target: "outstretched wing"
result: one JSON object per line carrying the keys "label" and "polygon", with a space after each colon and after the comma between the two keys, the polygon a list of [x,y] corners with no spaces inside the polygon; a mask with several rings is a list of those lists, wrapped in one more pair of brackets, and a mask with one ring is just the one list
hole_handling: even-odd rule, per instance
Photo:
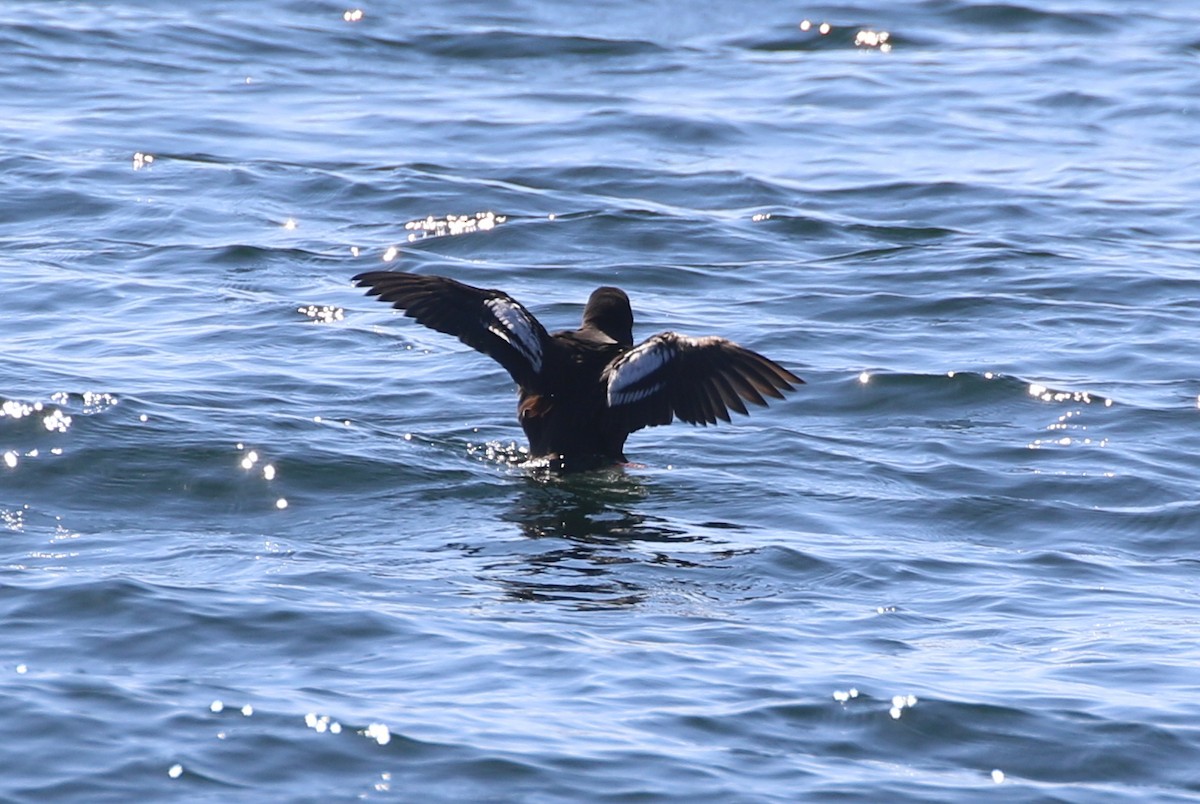
{"label": "outstretched wing", "polygon": [[536,387],[550,338],[545,329],[529,311],[500,290],[476,288],[447,278],[387,271],[372,271],[359,274],[352,279],[359,287],[368,288],[367,295],[377,296],[429,328],[454,336],[469,346],[491,357],[506,369],[517,383],[526,387]]}
{"label": "outstretched wing", "polygon": [[675,418],[691,423],[714,424],[719,420],[730,421],[729,410],[747,415],[746,401],[766,407],[766,396],[779,399],[803,380],[764,356],[719,337],[693,338],[666,331],[654,336],[616,358],[606,367],[603,378],[607,388],[607,399],[611,414],[624,423],[630,432],[649,426],[669,424]]}

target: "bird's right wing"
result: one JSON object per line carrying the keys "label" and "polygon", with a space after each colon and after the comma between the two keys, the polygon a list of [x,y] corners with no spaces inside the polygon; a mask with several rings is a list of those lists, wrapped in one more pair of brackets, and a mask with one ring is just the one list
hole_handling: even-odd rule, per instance
{"label": "bird's right wing", "polygon": [[606,368],[603,376],[610,413],[625,424],[630,432],[649,426],[669,424],[674,418],[697,424],[714,424],[719,420],[730,421],[729,409],[745,415],[748,411],[743,401],[765,406],[767,396],[779,399],[803,380],[764,356],[719,337],[692,338],[669,331],[654,336],[616,358]]}
{"label": "bird's right wing", "polygon": [[536,388],[550,338],[545,329],[531,313],[508,295],[498,290],[477,288],[448,278],[388,271],[371,271],[356,275],[353,280],[358,286],[367,288],[367,295],[377,296],[429,328],[454,336],[469,346],[491,357],[507,370],[517,383],[528,388]]}

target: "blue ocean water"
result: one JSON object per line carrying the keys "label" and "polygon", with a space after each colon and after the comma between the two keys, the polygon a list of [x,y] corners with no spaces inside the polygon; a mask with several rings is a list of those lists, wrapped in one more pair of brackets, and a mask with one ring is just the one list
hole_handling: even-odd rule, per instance
{"label": "blue ocean water", "polygon": [[[0,459],[0,799],[16,801],[240,800],[737,801],[1182,801],[1200,799],[1200,457],[1200,8],[1191,2],[925,0],[890,4],[473,2],[349,6],[314,1],[143,3],[54,2],[0,6]],[[665,329],[726,336],[776,359],[808,382],[785,401],[719,428],[653,427],[629,439],[630,467],[555,479],[521,469],[513,384],[500,366],[364,297],[349,277],[379,267],[439,274],[512,293],[552,329],[573,327],[592,288],[617,283],[632,296],[639,338]]]}

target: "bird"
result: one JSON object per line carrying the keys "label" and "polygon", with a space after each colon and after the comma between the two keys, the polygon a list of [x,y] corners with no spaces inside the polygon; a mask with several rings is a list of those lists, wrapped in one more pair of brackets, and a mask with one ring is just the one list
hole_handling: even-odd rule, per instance
{"label": "bird", "polygon": [[628,463],[624,450],[628,435],[645,427],[670,424],[674,419],[705,426],[731,420],[730,411],[748,415],[747,402],[766,407],[768,398],[779,399],[805,381],[769,358],[719,336],[693,337],[666,330],[634,345],[631,301],[622,289],[606,285],[590,293],[579,328],[550,333],[527,308],[501,290],[475,287],[446,277],[385,270],[362,272],[352,278],[354,284],[428,328],[450,335],[501,364],[520,388],[516,415],[528,440],[530,462],[567,472]]}

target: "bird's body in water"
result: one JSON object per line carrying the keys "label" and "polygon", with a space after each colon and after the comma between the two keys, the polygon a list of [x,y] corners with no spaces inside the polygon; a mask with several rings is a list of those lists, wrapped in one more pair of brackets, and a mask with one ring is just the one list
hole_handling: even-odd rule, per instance
{"label": "bird's body in water", "polygon": [[690,337],[671,332],[660,333],[635,346],[632,333],[633,317],[627,294],[615,287],[600,287],[590,295],[579,329],[549,333],[529,311],[502,291],[472,287],[449,278],[374,270],[357,275],[353,281],[423,325],[455,337],[499,362],[519,385],[518,418],[529,441],[530,456],[560,470],[578,470],[625,462],[624,445],[629,434],[643,427],[670,423],[675,418],[700,425],[730,420],[729,410],[747,413],[744,401],[766,406],[765,396],[779,399],[803,380],[767,358],[720,337]]}

